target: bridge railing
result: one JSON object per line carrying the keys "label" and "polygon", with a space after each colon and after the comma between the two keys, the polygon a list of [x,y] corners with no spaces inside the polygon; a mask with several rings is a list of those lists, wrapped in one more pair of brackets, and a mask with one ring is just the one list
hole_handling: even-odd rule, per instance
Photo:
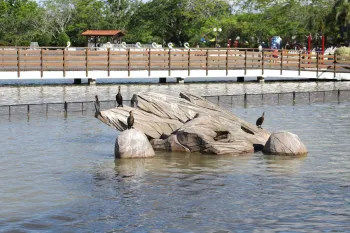
{"label": "bridge railing", "polygon": [[106,76],[109,77],[112,71],[126,71],[129,77],[132,71],[147,70],[150,77],[152,71],[167,70],[170,77],[173,70],[187,70],[187,75],[191,77],[191,71],[196,70],[205,70],[207,75],[209,70],[226,70],[226,76],[229,70],[242,69],[246,75],[248,70],[261,70],[262,76],[265,70],[269,69],[280,70],[281,76],[285,70],[298,71],[299,76],[302,71],[314,71],[317,77],[320,72],[332,72],[336,77],[336,73],[350,73],[350,56],[325,55],[321,53],[310,54],[301,52],[293,53],[286,50],[278,50],[273,51],[269,50],[257,51],[253,49],[137,49],[131,48],[127,49],[117,48],[56,48],[52,47],[44,48],[32,49],[24,47],[0,47],[0,71],[16,71],[19,78],[22,71],[40,71],[41,78],[46,71],[61,71],[64,78],[67,71],[84,71],[87,78],[90,71],[106,71]]}

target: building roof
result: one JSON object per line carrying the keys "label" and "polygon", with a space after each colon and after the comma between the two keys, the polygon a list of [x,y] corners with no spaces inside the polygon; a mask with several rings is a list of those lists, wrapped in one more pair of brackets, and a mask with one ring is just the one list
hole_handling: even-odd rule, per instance
{"label": "building roof", "polygon": [[84,32],[80,35],[85,36],[115,36],[119,34],[119,35],[124,36],[125,34],[119,30],[88,30]]}

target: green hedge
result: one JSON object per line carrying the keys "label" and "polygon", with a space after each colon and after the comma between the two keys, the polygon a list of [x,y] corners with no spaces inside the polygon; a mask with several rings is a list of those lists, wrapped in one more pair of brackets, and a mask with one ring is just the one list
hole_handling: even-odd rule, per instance
{"label": "green hedge", "polygon": [[350,47],[339,47],[341,48],[338,48],[335,50],[335,54],[338,56],[349,56],[350,59]]}

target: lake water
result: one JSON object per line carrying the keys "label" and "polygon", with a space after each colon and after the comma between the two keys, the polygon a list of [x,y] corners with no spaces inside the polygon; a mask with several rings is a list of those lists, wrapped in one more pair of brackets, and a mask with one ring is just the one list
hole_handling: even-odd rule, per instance
{"label": "lake water", "polygon": [[[298,134],[309,150],[307,157],[290,157],[268,156],[259,153],[249,154],[237,157],[181,154],[158,152],[156,157],[148,159],[114,160],[114,142],[118,133],[94,118],[92,110],[82,113],[70,113],[65,117],[62,111],[51,115],[35,114],[1,115],[0,120],[0,232],[220,232],[350,232],[350,106],[350,102],[332,103],[323,103],[288,105],[255,104],[248,108],[235,107],[231,110],[241,118],[254,123],[264,110],[266,118],[263,127],[271,131],[286,130]],[[184,89],[191,92],[211,95],[216,94],[268,91],[272,92],[306,90],[333,90],[350,87],[347,83],[275,83],[271,84],[230,84],[210,84],[135,86],[123,86],[127,97],[138,90],[168,92],[173,92]],[[91,100],[97,91],[104,99],[114,99],[116,86],[97,86],[93,87],[67,86],[1,87],[2,104],[42,102],[69,100]]]}
{"label": "lake water", "polygon": [[[178,95],[179,92],[184,91],[201,96],[231,95],[244,94],[276,93],[289,92],[329,91],[336,90],[350,90],[350,82],[273,82],[259,83],[255,82],[237,83],[236,82],[212,83],[205,83],[171,84],[121,84],[121,91],[124,99],[131,99],[133,94],[141,92],[156,92],[174,95]],[[77,102],[93,101],[95,95],[98,95],[100,100],[114,100],[118,90],[118,84],[100,84],[91,86],[85,85],[41,85],[19,86],[0,86],[0,105],[17,104],[49,103],[56,102],[70,102],[79,101]]]}

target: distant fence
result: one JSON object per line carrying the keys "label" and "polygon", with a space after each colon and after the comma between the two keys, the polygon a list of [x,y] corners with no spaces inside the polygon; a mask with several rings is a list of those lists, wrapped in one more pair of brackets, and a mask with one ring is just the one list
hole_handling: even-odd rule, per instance
{"label": "distant fence", "polygon": [[[267,93],[257,94],[224,95],[212,96],[203,96],[204,98],[213,103],[225,108],[246,107],[265,105],[277,105],[300,104],[308,104],[332,102],[345,102],[350,101],[350,90],[337,90],[333,91],[324,91],[302,92]],[[48,115],[52,114],[67,113],[92,114],[94,111],[94,101],[89,101],[85,102],[67,102],[66,106],[63,102],[57,103],[27,104],[7,105],[0,106],[0,116],[24,115],[39,114],[44,114]],[[104,101],[100,101],[101,108],[102,110],[116,107],[117,105],[116,100],[106,100]],[[125,100],[124,105],[130,105],[131,100]]]}
{"label": "distant fence", "polygon": [[129,49],[91,48],[68,48],[44,48],[34,49],[19,47],[14,48],[8,47],[0,47],[0,71],[5,71],[17,72],[17,77],[21,78],[21,72],[28,71],[39,71],[42,78],[45,71],[54,71],[62,72],[62,77],[66,77],[67,71],[83,71],[85,77],[89,77],[89,71],[105,71],[106,77],[110,77],[112,71],[125,71],[128,77],[132,76],[130,71],[147,71],[145,75],[152,76],[151,71],[167,71],[168,76],[172,76],[172,71],[185,71],[187,76],[191,77],[191,71],[198,70],[206,71],[208,77],[208,70],[226,70],[226,76],[230,70],[244,70],[244,75],[246,75],[248,70],[260,70],[261,75],[264,75],[264,70],[278,70],[282,76],[284,70],[289,71],[296,71],[300,77],[302,71],[311,71],[315,72],[315,77],[322,73],[327,72],[333,73],[335,78],[337,73],[350,73],[350,56],[325,55],[320,52],[309,54],[305,52],[282,50],[269,50],[257,51],[253,49],[145,49]]}

